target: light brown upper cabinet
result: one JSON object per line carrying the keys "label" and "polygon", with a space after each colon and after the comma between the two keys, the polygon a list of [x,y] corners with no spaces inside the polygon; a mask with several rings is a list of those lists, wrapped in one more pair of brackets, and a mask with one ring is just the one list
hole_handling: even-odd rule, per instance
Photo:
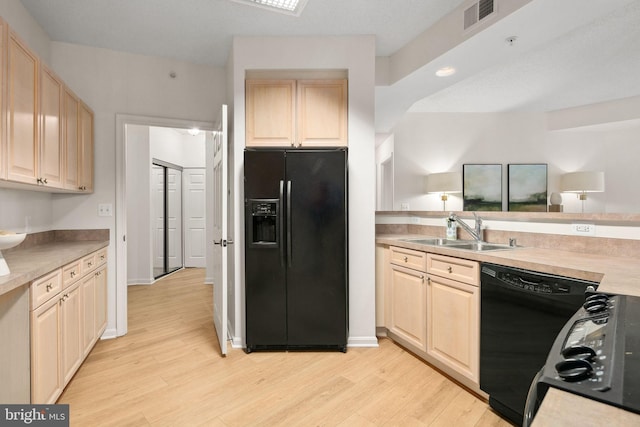
{"label": "light brown upper cabinet", "polygon": [[324,80],[275,80],[265,79],[257,80],[247,79],[246,84],[246,147],[332,147],[348,145],[348,99],[347,95],[348,87],[346,79]]}
{"label": "light brown upper cabinet", "polygon": [[63,102],[64,86],[62,82],[49,68],[41,64],[40,81],[40,117],[39,172],[37,180],[39,184],[55,188],[63,188],[64,157],[62,135]]}
{"label": "light brown upper cabinet", "polygon": [[37,184],[38,174],[39,148],[38,129],[38,57],[25,46],[13,31],[9,31],[8,48],[7,95],[7,180],[32,184]]}
{"label": "light brown upper cabinet", "polygon": [[94,157],[93,152],[94,146],[93,136],[94,116],[93,111],[86,105],[80,101],[79,128],[79,145],[80,149],[79,180],[79,190],[86,192],[93,192],[94,165],[93,163]]}
{"label": "light brown upper cabinet", "polygon": [[0,18],[0,122],[0,186],[6,186],[33,189],[37,186],[40,191],[61,192],[92,192],[94,183],[94,134],[94,112],[78,98],[52,70],[42,63],[39,59],[7,24]]}
{"label": "light brown upper cabinet", "polygon": [[65,162],[65,167],[64,188],[71,190],[78,190],[80,186],[79,153],[80,153],[79,142],[79,120],[80,102],[77,96],[67,88],[65,86],[64,95],[63,135]]}

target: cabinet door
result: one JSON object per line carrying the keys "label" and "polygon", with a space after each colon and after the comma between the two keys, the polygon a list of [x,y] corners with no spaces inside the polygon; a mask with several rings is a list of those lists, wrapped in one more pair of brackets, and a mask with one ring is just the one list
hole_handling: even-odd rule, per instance
{"label": "cabinet door", "polygon": [[426,351],[426,316],[427,302],[425,273],[391,264],[391,280],[390,293],[391,323],[388,328],[394,333],[403,338],[421,350]]}
{"label": "cabinet door", "polygon": [[299,80],[297,87],[297,116],[298,144],[305,147],[344,146],[348,146],[347,123],[348,123],[347,80]]}
{"label": "cabinet door", "polygon": [[479,380],[479,287],[435,276],[429,275],[427,286],[427,311],[428,315],[427,346],[427,353],[478,384]]}
{"label": "cabinet door", "polygon": [[376,244],[375,255],[375,268],[376,275],[375,279],[376,287],[376,327],[386,327],[387,323],[386,318],[389,311],[387,305],[388,299],[386,295],[389,287],[390,261],[390,251],[388,245]]}
{"label": "cabinet door", "polygon": [[284,146],[289,147],[294,145],[295,115],[295,90],[296,84],[295,80],[246,80],[246,104],[245,108],[246,142],[246,147],[265,147]]}
{"label": "cabinet door", "polygon": [[53,298],[31,313],[31,403],[38,404],[46,404],[55,402],[62,389],[62,380],[59,366],[61,346],[59,339],[59,332],[61,305],[58,298]]}
{"label": "cabinet door", "polygon": [[79,282],[61,293],[61,323],[60,330],[61,354],[62,384],[67,384],[79,366],[83,358],[81,338],[81,308],[80,287]]}
{"label": "cabinet door", "polygon": [[107,268],[104,264],[95,274],[96,279],[95,282],[95,336],[96,340],[100,338],[106,327],[107,321]]}
{"label": "cabinet door", "polygon": [[8,26],[0,17],[0,123],[2,124],[0,127],[0,179],[6,179],[6,156],[7,158],[6,148],[7,142],[5,129],[6,119],[6,94],[5,90],[6,86],[6,73],[7,51],[7,42],[8,34],[7,30]]}
{"label": "cabinet door", "polygon": [[64,95],[63,135],[65,161],[64,188],[71,190],[78,190],[80,186],[79,155],[80,151],[79,144],[79,100],[69,89],[65,88]]}
{"label": "cabinet door", "polygon": [[94,273],[90,273],[83,278],[81,282],[82,296],[82,320],[83,326],[82,341],[83,355],[87,355],[91,349],[95,341],[96,333],[95,325],[96,323],[95,300],[96,294],[96,277]]}
{"label": "cabinet door", "polygon": [[37,95],[38,59],[17,37],[14,33],[10,32],[8,43],[7,108],[7,176],[8,180],[33,184],[37,184],[39,150],[38,131],[38,108]]}
{"label": "cabinet door", "polygon": [[79,187],[82,191],[89,192],[93,192],[94,164],[94,147],[93,124],[94,118],[92,110],[82,102],[80,104],[80,122],[79,126],[80,150],[80,183]]}
{"label": "cabinet door", "polygon": [[40,164],[39,183],[48,186],[56,188],[62,188],[63,162],[62,127],[63,95],[63,84],[47,66],[42,65],[40,77]]}

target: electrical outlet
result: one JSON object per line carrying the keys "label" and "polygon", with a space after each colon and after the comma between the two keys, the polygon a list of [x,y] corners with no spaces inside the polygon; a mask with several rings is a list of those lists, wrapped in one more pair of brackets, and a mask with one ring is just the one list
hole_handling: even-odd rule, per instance
{"label": "electrical outlet", "polygon": [[105,217],[109,217],[113,215],[112,208],[112,204],[99,204],[98,207],[98,216]]}
{"label": "electrical outlet", "polygon": [[593,224],[572,224],[571,227],[572,234],[576,235],[589,236],[595,236],[595,225]]}
{"label": "electrical outlet", "polygon": [[414,216],[410,217],[410,220],[411,224],[419,224],[420,222],[420,218],[416,217],[412,217]]}
{"label": "electrical outlet", "polygon": [[408,211],[409,209],[409,203],[401,203],[400,208],[401,211]]}

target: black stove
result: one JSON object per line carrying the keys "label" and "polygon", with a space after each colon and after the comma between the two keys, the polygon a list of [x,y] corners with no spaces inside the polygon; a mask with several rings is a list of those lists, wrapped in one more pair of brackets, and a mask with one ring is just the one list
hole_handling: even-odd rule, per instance
{"label": "black stove", "polygon": [[593,293],[587,297],[584,304],[566,324],[556,339],[545,364],[530,392],[528,407],[537,406],[533,401],[541,402],[549,386],[557,388],[634,412],[640,413],[640,297]]}

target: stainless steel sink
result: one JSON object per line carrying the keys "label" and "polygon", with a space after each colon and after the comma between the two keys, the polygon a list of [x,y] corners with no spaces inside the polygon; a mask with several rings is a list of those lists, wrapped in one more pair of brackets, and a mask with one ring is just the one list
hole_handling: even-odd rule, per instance
{"label": "stainless steel sink", "polygon": [[508,245],[487,243],[481,242],[470,242],[472,243],[467,243],[456,245],[451,245],[457,249],[460,249],[474,251],[490,251],[503,250],[514,249],[516,248]]}
{"label": "stainless steel sink", "polygon": [[414,238],[412,239],[401,239],[403,240],[412,243],[434,246],[451,246],[463,244],[468,243],[474,243],[470,241],[449,240],[442,238],[436,238],[418,239]]}
{"label": "stainless steel sink", "polygon": [[507,245],[473,241],[467,240],[449,240],[441,238],[429,238],[423,239],[414,238],[410,239],[402,239],[403,241],[431,246],[445,246],[463,250],[478,251],[489,251],[513,249],[516,247]]}

